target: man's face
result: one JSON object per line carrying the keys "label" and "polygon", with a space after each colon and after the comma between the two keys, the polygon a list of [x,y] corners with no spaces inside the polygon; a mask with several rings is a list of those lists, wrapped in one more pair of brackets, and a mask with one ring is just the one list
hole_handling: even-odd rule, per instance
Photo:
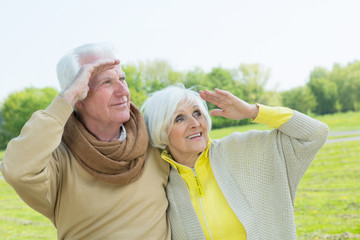
{"label": "man's face", "polygon": [[87,96],[81,103],[78,109],[83,122],[89,127],[89,124],[96,127],[109,126],[120,126],[130,118],[130,93],[125,79],[125,75],[120,65],[106,67],[108,68],[91,78],[88,85],[89,87],[89,91]]}

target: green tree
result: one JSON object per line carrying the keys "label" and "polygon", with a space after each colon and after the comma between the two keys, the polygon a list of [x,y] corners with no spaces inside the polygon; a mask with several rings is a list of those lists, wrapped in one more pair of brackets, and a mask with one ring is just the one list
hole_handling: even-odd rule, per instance
{"label": "green tree", "polygon": [[0,140],[3,141],[1,145],[6,145],[9,140],[14,137],[18,136],[23,126],[28,120],[35,111],[46,108],[58,94],[58,91],[53,88],[47,87],[42,89],[34,88],[26,88],[25,90],[17,92],[10,94],[4,102],[0,113],[1,117],[1,127],[2,131],[0,133],[2,136]]}
{"label": "green tree", "polygon": [[257,103],[258,103],[270,106],[282,106],[282,98],[281,93],[280,93],[275,90],[271,90],[269,91],[264,91],[261,97]]}
{"label": "green tree", "polygon": [[128,64],[129,65],[122,66],[124,73],[125,71],[126,77],[126,81],[131,94],[130,98],[132,102],[140,108],[143,103],[146,99],[148,94],[147,93],[141,77],[141,73],[138,68],[134,65]]}
{"label": "green tree", "polygon": [[153,92],[161,89],[167,86],[180,82],[184,82],[185,78],[185,74],[179,73],[174,71],[168,62],[164,60],[153,60],[155,61],[139,62],[139,70],[141,73],[141,78],[144,85],[147,93]]}
{"label": "green tree", "polygon": [[[201,86],[207,89],[212,91],[216,88],[229,91],[236,96],[242,99],[244,95],[243,92],[243,87],[241,82],[235,80],[234,76],[236,76],[236,72],[218,67],[212,69],[212,71],[206,75],[206,78],[202,79]],[[212,117],[212,123],[214,129],[219,128],[244,124],[250,122],[247,119],[239,121],[236,121],[219,117]],[[208,103],[208,107],[210,110],[218,107]]]}
{"label": "green tree", "polygon": [[334,64],[330,79],[337,85],[338,91],[338,98],[341,110],[342,112],[351,111],[359,111],[360,109],[360,62],[351,63],[344,67],[342,67],[338,64]]}
{"label": "green tree", "polygon": [[315,108],[316,104],[316,99],[311,90],[306,86],[303,87],[299,87],[292,89],[291,90],[282,92],[282,102],[283,106],[285,106],[303,113],[308,114],[312,112]]}
{"label": "green tree", "polygon": [[200,84],[210,90],[214,90],[215,88],[219,88],[225,90],[232,90],[234,87],[234,80],[229,70],[221,68],[222,67],[218,67],[214,68],[207,74],[207,78],[202,80],[204,81]]}
{"label": "green tree", "polygon": [[201,69],[197,67],[197,68],[194,69],[190,71],[187,71],[185,75],[184,86],[187,88],[189,88],[197,86],[202,89],[204,89],[204,87],[200,84],[205,83],[206,83],[207,76],[205,72]]}
{"label": "green tree", "polygon": [[270,77],[270,69],[263,66],[264,65],[258,64],[242,64],[239,66],[240,76],[240,80],[243,84],[244,88],[244,100],[245,100],[250,103],[254,103],[259,102],[263,95],[265,91],[265,87]]}
{"label": "green tree", "polygon": [[337,86],[334,82],[330,81],[330,72],[324,68],[317,67],[311,72],[310,76],[310,80],[307,85],[310,88],[316,99],[316,104],[314,112],[320,114],[324,114],[337,112],[338,108],[338,90]]}

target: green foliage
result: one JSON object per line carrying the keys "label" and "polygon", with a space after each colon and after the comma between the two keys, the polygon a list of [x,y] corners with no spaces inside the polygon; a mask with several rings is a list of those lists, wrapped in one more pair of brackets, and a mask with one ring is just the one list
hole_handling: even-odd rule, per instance
{"label": "green foliage", "polygon": [[148,93],[156,91],[161,89],[165,87],[179,82],[183,82],[185,79],[185,75],[177,72],[174,72],[172,68],[166,61],[162,60],[156,60],[154,61],[140,62],[139,64],[138,71],[141,72],[141,80],[145,87],[145,91]]}
{"label": "green foliage", "polygon": [[342,112],[351,111],[359,111],[360,109],[360,62],[355,62],[349,64],[343,68],[339,64],[334,65],[330,79],[332,81],[335,83],[338,89],[338,96],[340,107]]}
{"label": "green foliage", "polygon": [[189,71],[186,73],[184,83],[183,83],[186,88],[190,88],[196,86],[201,86],[201,84],[205,84],[207,80],[207,76],[205,72],[203,72],[200,68],[196,68],[193,70]]}
{"label": "green foliage", "polygon": [[131,101],[139,108],[141,108],[142,104],[144,103],[147,98],[147,94],[148,95],[145,91],[139,91],[133,87],[131,86],[129,86],[130,96]]}
{"label": "green foliage", "polygon": [[317,104],[316,104],[314,112],[318,114],[322,114],[333,113],[337,112],[337,107],[338,95],[337,88],[336,84],[330,81],[329,79],[325,78],[319,78],[313,77],[311,74],[310,79],[310,83],[309,81],[308,85],[314,95],[316,99]]}
{"label": "green foliage", "polygon": [[315,109],[316,103],[316,99],[314,95],[311,91],[307,86],[303,86],[305,87],[298,87],[288,91],[282,92],[282,101],[283,105],[290,108],[306,114],[310,113]]}
{"label": "green foliage", "polygon": [[270,69],[267,68],[259,64],[241,64],[239,68],[240,71],[241,81],[243,83],[244,89],[244,98],[247,102],[252,103],[258,103],[265,91],[265,86],[270,76]]}
{"label": "green foliage", "polygon": [[210,73],[207,74],[207,78],[200,84],[203,86],[209,89],[213,89],[217,88],[221,85],[223,90],[234,90],[235,84],[235,83],[229,70],[224,69],[219,67],[215,68],[213,68]]}
{"label": "green foliage", "polygon": [[281,106],[285,105],[282,102],[282,97],[281,93],[278,92],[274,90],[270,91],[265,91],[262,95],[258,102],[256,103],[258,103],[269,106]]}
{"label": "green foliage", "polygon": [[310,80],[308,84],[316,99],[317,103],[314,112],[318,114],[331,113],[339,111],[345,112],[350,111],[360,111],[360,63],[359,61],[351,63],[344,67],[337,64],[334,65],[331,72],[324,68],[318,67],[313,70],[310,75]]}
{"label": "green foliage", "polygon": [[[351,63],[344,67],[335,64],[331,72],[324,67],[315,67],[311,73],[309,82],[304,86],[281,92],[265,90],[265,88],[270,76],[270,69],[260,64],[241,64],[237,69],[227,69],[220,67],[215,67],[209,72],[205,72],[201,69],[197,68],[184,72],[173,70],[169,63],[163,60],[156,60],[124,65],[123,69],[126,74],[127,83],[131,93],[131,101],[140,107],[150,93],[161,89],[167,86],[182,83],[188,88],[213,90],[217,88],[229,91],[238,97],[249,103],[261,103],[270,106],[285,106],[309,114],[313,113],[322,115],[330,113],[354,111],[360,111],[360,61]],[[33,93],[20,93],[9,103],[3,104],[0,116],[0,149],[11,138],[17,135],[19,130],[34,110],[45,108],[48,102],[42,102],[41,98],[47,98],[46,93],[40,93],[40,90],[25,90]],[[250,120],[236,121],[216,117],[213,117],[213,129],[247,124]],[[20,122],[15,117],[13,123],[9,121],[12,117],[3,111],[20,116]],[[210,110],[217,106],[207,104]],[[53,93],[48,97],[52,100]]]}
{"label": "green foliage", "polygon": [[5,100],[0,113],[1,117],[1,136],[0,140],[2,141],[0,144],[3,148],[11,138],[18,136],[23,126],[35,111],[42,109],[45,109],[58,94],[57,90],[48,87],[43,89],[33,88],[26,88],[25,90],[13,93]]}
{"label": "green foliage", "polygon": [[144,82],[143,84],[141,73],[138,68],[134,65],[129,64],[129,65],[122,66],[124,72],[125,72],[126,76],[126,80],[128,87],[130,91],[130,98],[132,102],[140,108],[143,103],[146,99],[148,94],[147,93],[145,89]]}
{"label": "green foliage", "polygon": [[[210,73],[208,73],[201,84],[204,88],[212,91],[216,88],[221,88],[222,90],[226,90],[232,92],[236,96],[243,99],[243,89],[240,82],[236,82],[233,77],[231,72],[232,71],[218,67],[212,69]],[[212,124],[214,129],[224,127],[232,126],[241,124],[248,121],[247,120],[241,121],[236,121],[220,117],[212,117]],[[218,108],[212,104],[207,103],[209,110]]]}

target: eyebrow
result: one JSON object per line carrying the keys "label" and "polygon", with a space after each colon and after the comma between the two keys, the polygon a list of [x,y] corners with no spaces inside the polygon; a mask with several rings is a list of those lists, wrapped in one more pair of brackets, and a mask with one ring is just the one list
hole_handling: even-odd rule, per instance
{"label": "eyebrow", "polygon": [[[175,112],[175,114],[179,114],[183,112],[183,108],[179,109],[179,110]],[[193,109],[198,108],[200,108],[199,105],[195,104],[197,105],[193,105]]]}

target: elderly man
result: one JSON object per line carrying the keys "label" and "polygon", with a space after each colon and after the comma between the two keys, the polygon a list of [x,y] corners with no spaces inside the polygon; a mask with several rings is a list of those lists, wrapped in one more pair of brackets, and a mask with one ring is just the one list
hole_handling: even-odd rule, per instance
{"label": "elderly man", "polygon": [[49,218],[57,229],[59,239],[170,239],[170,231],[166,211],[168,205],[164,189],[167,183],[169,167],[156,160],[160,153],[151,148],[147,149],[148,137],[144,121],[138,109],[130,100],[130,94],[124,73],[115,55],[113,47],[108,44],[88,44],[75,49],[60,60],[57,66],[58,78],[62,91],[45,110],[36,112],[24,126],[20,135],[8,144],[1,167],[1,171],[5,179],[29,206]]}

